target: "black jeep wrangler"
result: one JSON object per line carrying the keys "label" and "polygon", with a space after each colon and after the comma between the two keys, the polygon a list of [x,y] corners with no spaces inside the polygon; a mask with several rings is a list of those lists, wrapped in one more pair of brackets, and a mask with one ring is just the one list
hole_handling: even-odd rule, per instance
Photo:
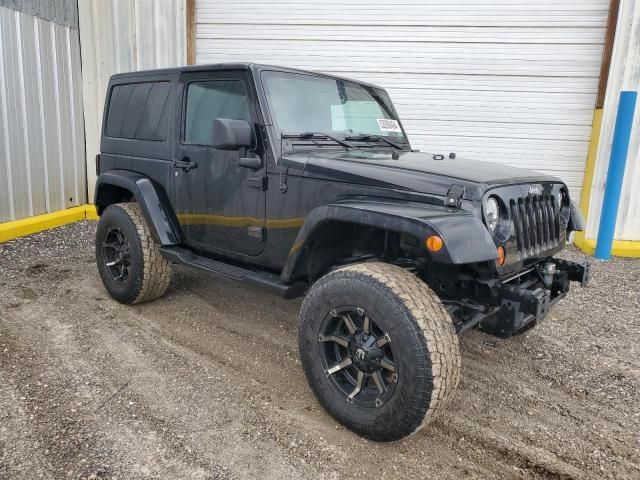
{"label": "black jeep wrangler", "polygon": [[324,407],[338,420],[358,434],[377,441],[397,440],[420,430],[453,395],[461,373],[458,335],[474,327],[503,338],[524,331],[543,319],[552,305],[566,295],[571,281],[588,283],[589,267],[555,258],[583,223],[561,179],[508,166],[456,158],[454,154],[413,151],[387,92],[373,85],[321,74],[254,64],[221,64],[113,75],[108,88],[94,200],[100,217],[96,241],[97,266],[105,286],[115,299],[128,305],[160,298],[169,285],[172,263],[186,265],[288,298],[305,296],[299,315],[299,353],[309,384]]}

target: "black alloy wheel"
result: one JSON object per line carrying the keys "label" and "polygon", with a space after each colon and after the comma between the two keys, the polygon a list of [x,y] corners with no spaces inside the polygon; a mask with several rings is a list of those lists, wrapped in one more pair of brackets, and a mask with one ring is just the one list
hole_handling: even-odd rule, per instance
{"label": "black alloy wheel", "polygon": [[320,347],[320,360],[324,370],[331,383],[349,403],[366,408],[380,408],[393,394],[399,377],[394,363],[390,337],[367,314],[364,309],[357,306],[343,306],[330,311],[325,317],[319,337]]}
{"label": "black alloy wheel", "polygon": [[326,274],[311,286],[301,306],[299,317],[299,354],[309,385],[323,407],[335,418],[352,431],[374,441],[394,441],[413,434],[425,426],[453,395],[459,379],[460,361],[458,341],[451,318],[435,293],[416,275],[398,266],[379,262],[365,262],[341,267]]}
{"label": "black alloy wheel", "polygon": [[118,227],[110,227],[107,232],[105,239],[102,244],[102,252],[105,265],[113,280],[120,282],[125,282],[129,275],[129,270],[131,266],[130,251],[130,247],[124,235]]}
{"label": "black alloy wheel", "polygon": [[113,298],[124,304],[140,303],[153,300],[162,296],[169,286],[171,273],[170,262],[163,257],[138,204],[130,202],[110,205],[101,213],[96,231],[95,250],[98,270],[104,285]]}

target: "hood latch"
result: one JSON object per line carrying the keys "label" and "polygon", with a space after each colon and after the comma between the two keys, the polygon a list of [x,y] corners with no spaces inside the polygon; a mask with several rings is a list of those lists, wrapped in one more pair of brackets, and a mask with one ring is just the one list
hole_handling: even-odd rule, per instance
{"label": "hood latch", "polygon": [[465,190],[464,186],[454,184],[450,186],[447,192],[445,203],[446,206],[450,207],[461,208],[461,201],[463,197]]}

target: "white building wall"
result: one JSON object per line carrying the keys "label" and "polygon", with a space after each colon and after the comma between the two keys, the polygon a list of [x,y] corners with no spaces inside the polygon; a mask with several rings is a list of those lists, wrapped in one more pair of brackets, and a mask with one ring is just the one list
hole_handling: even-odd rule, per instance
{"label": "white building wall", "polygon": [[[603,199],[620,91],[627,90],[639,91],[640,87],[640,3],[635,0],[621,0],[611,65],[604,106],[602,127],[599,142],[589,209],[589,215],[586,234],[586,238],[596,238],[597,236]],[[636,107],[619,208],[614,239],[640,241],[640,101]]]}
{"label": "white building wall", "polygon": [[111,75],[122,72],[184,65],[186,61],[186,34],[185,1],[175,0],[80,0],[79,6],[80,40],[82,53],[83,92],[85,111],[86,148],[87,156],[87,181],[90,201],[92,201],[95,183],[95,156],[99,153],[101,124],[107,84]]}
{"label": "white building wall", "polygon": [[398,3],[384,0],[280,0],[273,2],[254,0],[197,0],[196,63],[252,61],[327,72],[372,82],[387,88],[400,114],[413,146],[429,152],[447,153],[455,151],[460,159],[466,157],[540,170],[559,176],[568,183],[573,199],[579,200],[584,176],[610,0],[404,0]]}

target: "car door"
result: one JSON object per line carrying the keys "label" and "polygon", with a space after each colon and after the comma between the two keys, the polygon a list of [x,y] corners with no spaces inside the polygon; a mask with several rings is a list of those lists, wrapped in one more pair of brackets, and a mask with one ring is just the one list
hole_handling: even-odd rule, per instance
{"label": "car door", "polygon": [[[182,108],[180,136],[174,169],[174,195],[177,217],[187,244],[197,249],[216,254],[235,254],[255,256],[263,252],[265,237],[265,210],[266,194],[264,190],[265,162],[258,168],[248,168],[238,164],[241,157],[260,155],[257,121],[248,75],[241,71],[210,71],[206,72],[189,72],[182,74]],[[213,121],[217,118],[244,120],[252,125],[254,148],[235,150],[222,150],[213,147]]]}

